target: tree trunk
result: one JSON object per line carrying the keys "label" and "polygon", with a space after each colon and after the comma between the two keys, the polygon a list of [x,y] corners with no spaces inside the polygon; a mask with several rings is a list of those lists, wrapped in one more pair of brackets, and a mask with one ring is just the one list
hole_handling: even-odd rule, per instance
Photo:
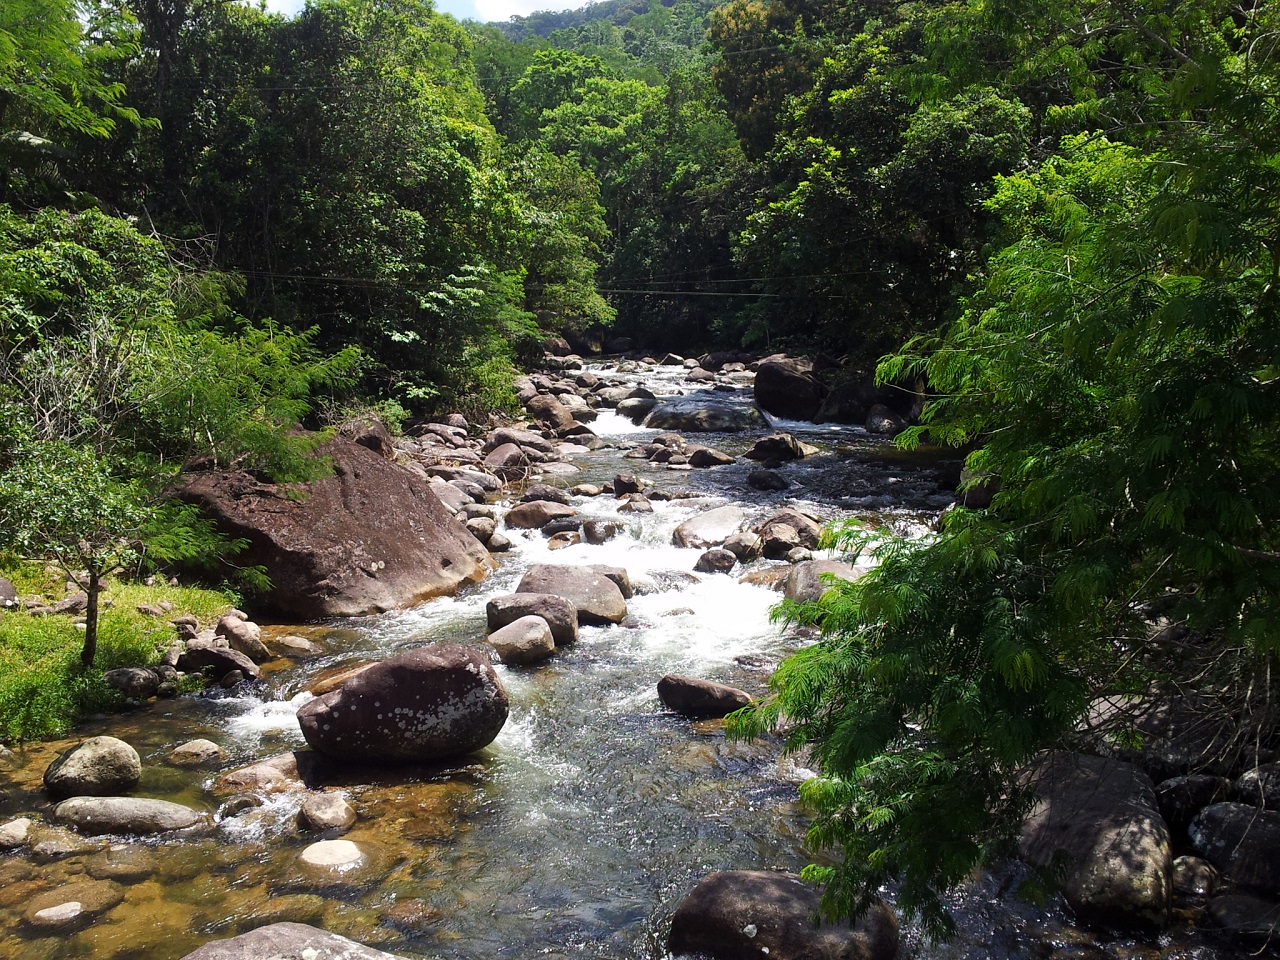
{"label": "tree trunk", "polygon": [[81,657],[82,669],[87,672],[92,668],[96,654],[98,636],[99,598],[102,587],[102,580],[99,571],[90,567],[86,593],[87,598],[85,639]]}

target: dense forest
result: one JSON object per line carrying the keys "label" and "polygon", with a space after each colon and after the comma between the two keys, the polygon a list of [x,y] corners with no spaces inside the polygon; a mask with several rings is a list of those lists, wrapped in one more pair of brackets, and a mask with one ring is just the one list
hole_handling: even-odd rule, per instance
{"label": "dense forest", "polygon": [[[1093,693],[1195,679],[1244,714],[1272,711],[1272,661],[1280,634],[1280,6],[1260,0],[1084,3],[1079,0],[763,0],[614,2],[497,25],[458,24],[423,0],[316,0],[294,19],[218,0],[5,0],[0,15],[0,482],[8,547],[104,571],[141,552],[152,562],[207,553],[208,530],[157,495],[180,464],[198,456],[296,478],[309,469],[295,423],[316,427],[365,408],[395,417],[504,409],[514,368],[555,334],[585,350],[631,343],[690,352],[718,346],[828,354],[849,374],[927,383],[931,404],[903,441],[952,444],[967,454],[970,476],[1000,488],[990,509],[958,510],[937,540],[886,547],[878,573],[790,615],[819,624],[828,638],[789,661],[775,678],[776,700],[743,730],[785,729],[792,745],[814,745],[824,776],[807,787],[816,843],[848,854],[818,871],[834,911],[849,913],[887,879],[903,880],[901,904],[945,929],[938,893],[1002,850],[1026,800],[1012,785],[1028,756],[1072,731]],[[848,549],[872,548],[845,531]]]}

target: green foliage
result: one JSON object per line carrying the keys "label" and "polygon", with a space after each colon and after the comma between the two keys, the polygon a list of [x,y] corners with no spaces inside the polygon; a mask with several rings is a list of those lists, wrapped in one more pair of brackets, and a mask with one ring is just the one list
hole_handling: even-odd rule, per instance
{"label": "green foliage", "polygon": [[11,193],[38,198],[41,184],[62,184],[58,169],[69,156],[66,145],[56,141],[67,136],[106,137],[120,121],[136,127],[144,122],[138,111],[127,102],[125,87],[108,76],[107,68],[137,52],[133,23],[115,9],[77,0],[8,0],[0,9],[0,202],[8,202]]}
{"label": "green foliage", "polygon": [[[115,605],[102,614],[99,656],[94,669],[86,672],[80,668],[79,655],[84,635],[68,617],[31,617],[21,612],[0,613],[0,740],[16,742],[60,735],[88,714],[119,708],[124,699],[103,681],[102,674],[111,668],[149,664],[173,640],[169,622],[145,617],[135,611],[139,604],[173,603],[176,611],[195,614],[203,623],[214,620],[231,605],[227,594],[187,587],[153,587],[112,583],[105,594]],[[43,580],[39,567],[4,564],[0,569],[25,594]]]}
{"label": "green foliage", "polygon": [[[882,546],[880,568],[855,585],[837,585],[815,606],[788,608],[784,613],[822,626],[823,638],[778,669],[771,702],[736,723],[740,734],[782,729],[789,748],[812,747],[822,777],[804,792],[815,808],[812,844],[837,851],[833,866],[812,869],[832,915],[857,913],[882,882],[898,881],[901,903],[937,934],[949,928],[938,897],[976,865],[1007,851],[1025,803],[1016,775],[1040,749],[1070,744],[1090,698],[1103,693],[1147,693],[1163,686],[1206,690],[1274,726],[1274,669],[1280,630],[1280,392],[1276,388],[1280,255],[1273,236],[1277,205],[1275,100],[1260,93],[1280,82],[1271,9],[1242,17],[1212,3],[1182,2],[1155,16],[1109,7],[1100,21],[1067,4],[967,7],[966,30],[944,20],[923,52],[941,63],[958,48],[969,51],[967,81],[984,72],[969,44],[1011,23],[1055,22],[1052,31],[1004,32],[1033,46],[1007,73],[1020,90],[1052,91],[1056,106],[1026,96],[1039,121],[1074,122],[1105,112],[1124,120],[1109,138],[1091,130],[1065,137],[1041,162],[996,178],[985,211],[1001,220],[994,246],[953,324],[916,338],[879,366],[882,380],[924,375],[935,393],[922,424],[901,436],[907,446],[924,438],[967,447],[970,472],[999,479],[1000,491],[989,509],[951,512],[937,538]],[[949,144],[948,127],[995,131],[975,138],[993,157],[1017,152],[1016,109],[1002,97],[938,119],[917,111],[903,143]],[[951,83],[927,82],[914,67],[902,77],[955,105]],[[1172,645],[1152,626],[1156,620],[1190,628],[1191,642]],[[855,534],[845,534],[842,546],[866,546]]]}

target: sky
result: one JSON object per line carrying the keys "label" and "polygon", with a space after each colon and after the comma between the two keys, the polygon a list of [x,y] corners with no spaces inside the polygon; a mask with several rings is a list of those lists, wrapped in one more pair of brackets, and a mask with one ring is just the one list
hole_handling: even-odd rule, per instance
{"label": "sky", "polygon": [[[588,0],[436,0],[436,9],[460,19],[471,19],[483,22],[505,22],[513,16],[525,16],[537,11],[564,10],[583,6]],[[305,0],[267,0],[267,5],[270,10],[288,15],[294,15],[304,7]]]}

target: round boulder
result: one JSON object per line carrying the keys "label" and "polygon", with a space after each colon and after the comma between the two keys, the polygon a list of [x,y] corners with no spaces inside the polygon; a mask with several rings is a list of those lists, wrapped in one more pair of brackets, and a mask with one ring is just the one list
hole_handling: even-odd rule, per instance
{"label": "round boulder", "polygon": [[723,871],[706,876],[680,904],[673,917],[667,948],[671,954],[702,954],[722,960],[843,960],[892,960],[898,949],[898,923],[890,907],[879,901],[853,926],[846,923],[815,925],[820,899],[819,890],[793,875],[760,871]]}
{"label": "round boulder", "polygon": [[730,505],[704,512],[684,521],[675,528],[672,539],[674,544],[681,547],[708,547],[724,543],[730,536],[738,531],[745,520],[745,514],[740,508]]}
{"label": "round boulder", "polygon": [[106,671],[103,676],[107,684],[121,692],[125,697],[138,700],[145,700],[156,695],[160,682],[159,676],[153,671],[143,667],[122,667]]}
{"label": "round boulder", "polygon": [[491,743],[502,729],[509,712],[508,696],[486,654],[461,645],[440,645],[411,650],[374,665],[334,690],[303,705],[298,712],[299,725],[307,742],[320,753],[342,760],[376,763],[423,763],[469,754]]}
{"label": "round boulder", "polygon": [[303,802],[298,815],[298,824],[301,829],[320,832],[327,831],[343,831],[352,826],[357,819],[355,810],[345,798],[335,793],[317,793],[310,796]]}
{"label": "round boulder", "polygon": [[804,602],[816,602],[829,585],[823,581],[824,576],[830,576],[847,581],[854,581],[863,571],[859,571],[843,561],[810,559],[795,564],[788,577],[784,589],[786,599]]}
{"label": "round boulder", "polygon": [[136,787],[141,777],[141,762],[137,751],[127,743],[111,736],[100,736],[86,740],[58,756],[44,773],[44,787],[51,797],[58,798],[77,796],[108,796],[128,792]]}
{"label": "round boulder", "polygon": [[175,766],[188,767],[195,767],[215,763],[221,760],[225,754],[224,750],[217,744],[207,739],[196,739],[182,744],[172,750],[169,755],[168,761]]}
{"label": "round boulder", "polygon": [[513,529],[541,529],[554,520],[561,518],[577,517],[577,511],[570,506],[553,501],[540,501],[525,502],[518,504],[507,513],[505,520],[507,527]]}
{"label": "round boulder", "polygon": [[498,653],[504,664],[532,664],[546,659],[554,653],[556,646],[550,627],[545,620],[537,616],[524,616],[493,632],[489,637],[489,641]]}
{"label": "round boulder", "polygon": [[710,573],[729,573],[737,563],[737,556],[726,548],[717,547],[704,552],[699,558],[694,567],[695,572]]}

